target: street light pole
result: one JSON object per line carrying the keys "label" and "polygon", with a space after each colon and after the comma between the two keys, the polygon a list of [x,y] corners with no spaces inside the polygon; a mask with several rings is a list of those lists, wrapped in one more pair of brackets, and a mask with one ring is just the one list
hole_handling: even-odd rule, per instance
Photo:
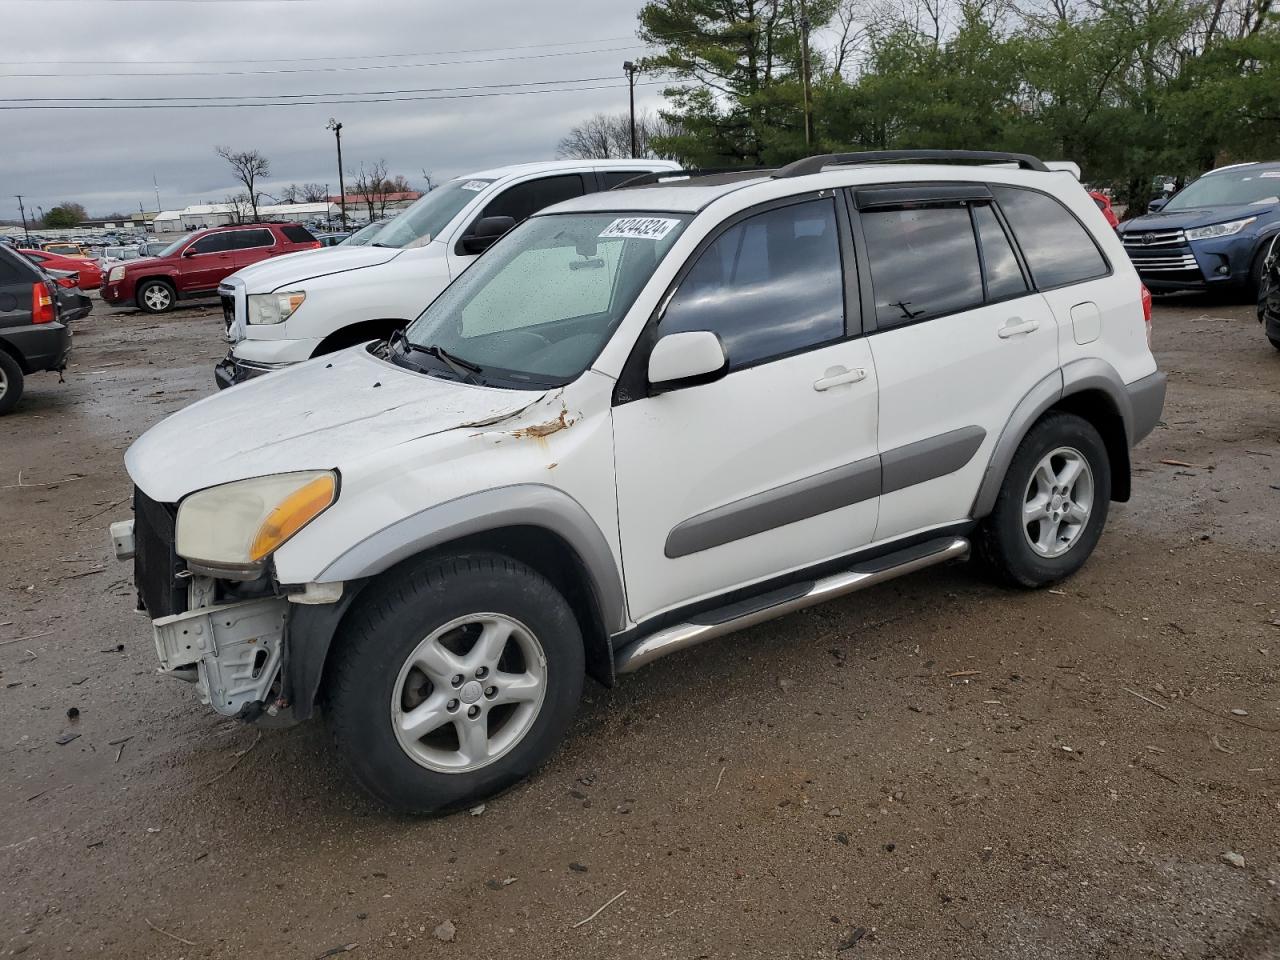
{"label": "street light pole", "polygon": [[625,61],[622,68],[628,74],[630,109],[630,137],[631,159],[638,158],[634,94],[635,76],[638,71],[637,65],[631,61]]}
{"label": "street light pole", "polygon": [[28,248],[31,246],[31,243],[25,215],[25,209],[22,195],[15,195],[19,203],[21,216],[24,232],[25,243]]}
{"label": "street light pole", "polygon": [[334,130],[336,139],[340,188],[340,209],[341,227],[344,232],[347,228],[347,222],[345,208],[345,191],[341,144],[341,131],[344,125],[331,117],[326,129]]}

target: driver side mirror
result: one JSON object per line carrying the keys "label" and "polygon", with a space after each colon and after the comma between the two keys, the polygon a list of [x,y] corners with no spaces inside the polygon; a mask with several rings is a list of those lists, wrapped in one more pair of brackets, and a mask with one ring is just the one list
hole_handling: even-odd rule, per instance
{"label": "driver side mirror", "polygon": [[1168,200],[1167,198],[1158,198],[1150,201],[1148,205],[1148,212],[1153,213],[1157,212],[1163,208],[1167,204]]}
{"label": "driver side mirror", "polygon": [[195,245],[193,244],[185,249],[182,253],[181,256],[185,258],[194,256],[197,252],[195,249]]}
{"label": "driver side mirror", "polygon": [[728,368],[728,357],[719,336],[711,331],[690,331],[669,334],[659,339],[651,351],[648,366],[648,378],[651,385],[661,391],[711,382],[725,375]]}
{"label": "driver side mirror", "polygon": [[479,219],[462,239],[463,249],[468,253],[478,254],[487,249],[503,235],[514,227],[515,221],[513,217],[507,216],[492,216]]}

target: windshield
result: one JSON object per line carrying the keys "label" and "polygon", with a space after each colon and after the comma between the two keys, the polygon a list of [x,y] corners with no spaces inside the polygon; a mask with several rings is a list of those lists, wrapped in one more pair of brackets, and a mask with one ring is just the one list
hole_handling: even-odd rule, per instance
{"label": "windshield", "polygon": [[376,236],[388,223],[387,221],[376,221],[360,229],[341,241],[339,245],[356,246],[369,245]]}
{"label": "windshield", "polygon": [[493,180],[465,179],[451,181],[433,190],[418,200],[375,235],[370,244],[376,246],[407,248],[423,246],[439,235],[452,219]]}
{"label": "windshield", "polygon": [[[447,288],[407,329],[408,342],[420,348],[441,347],[448,355],[441,370],[471,367],[476,380],[494,385],[555,386],[574,380],[592,363],[688,221],[687,215],[556,214],[531,218],[513,230]],[[416,364],[420,350],[398,355]]]}
{"label": "windshield", "polygon": [[1171,199],[1163,209],[1169,211],[1241,204],[1259,204],[1280,202],[1280,169],[1266,170],[1242,169],[1237,171],[1207,175],[1189,185]]}

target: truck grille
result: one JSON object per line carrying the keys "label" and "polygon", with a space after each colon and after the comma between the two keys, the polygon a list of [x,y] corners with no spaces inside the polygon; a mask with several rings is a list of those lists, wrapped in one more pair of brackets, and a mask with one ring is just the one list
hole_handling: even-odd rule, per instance
{"label": "truck grille", "polygon": [[180,567],[175,547],[176,509],[173,505],[157,502],[135,487],[134,493],[135,537],[134,580],[140,602],[152,619],[187,612],[187,588],[177,577]]}

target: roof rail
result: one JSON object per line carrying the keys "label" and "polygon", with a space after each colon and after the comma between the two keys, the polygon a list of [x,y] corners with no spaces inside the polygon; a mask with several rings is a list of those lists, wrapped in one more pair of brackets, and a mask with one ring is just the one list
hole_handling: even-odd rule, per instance
{"label": "roof rail", "polygon": [[775,179],[798,177],[821,172],[826,166],[910,161],[965,162],[1015,162],[1020,168],[1042,172],[1049,172],[1044,163],[1035,157],[1025,154],[990,151],[932,149],[908,149],[819,155],[798,160],[777,170],[773,175]]}
{"label": "roof rail", "polygon": [[681,180],[725,174],[754,173],[762,175],[768,172],[773,168],[736,166],[738,167],[695,168],[672,170],[661,170],[644,173],[620,182],[610,189],[615,190],[640,186],[653,185],[668,180]]}

